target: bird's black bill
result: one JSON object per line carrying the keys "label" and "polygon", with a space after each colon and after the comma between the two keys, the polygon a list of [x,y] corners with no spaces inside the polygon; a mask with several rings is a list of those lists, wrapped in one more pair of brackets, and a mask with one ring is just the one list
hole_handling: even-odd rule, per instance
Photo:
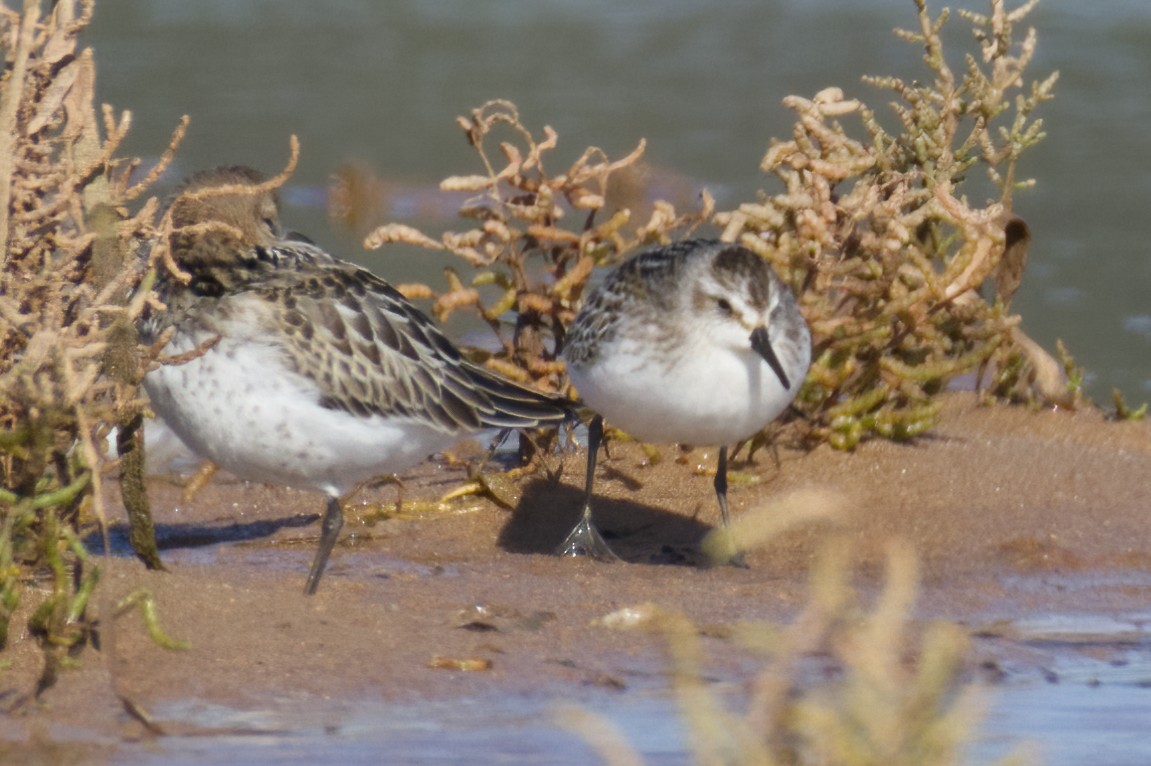
{"label": "bird's black bill", "polygon": [[790,389],[790,383],[781,363],[771,345],[767,328],[762,326],[757,328],[751,333],[750,340],[752,348],[761,355],[776,375],[785,389]]}

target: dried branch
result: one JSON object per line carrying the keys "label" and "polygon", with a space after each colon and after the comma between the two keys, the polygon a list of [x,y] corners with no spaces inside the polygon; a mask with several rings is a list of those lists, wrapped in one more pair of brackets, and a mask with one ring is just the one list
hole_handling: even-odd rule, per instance
{"label": "dried branch", "polygon": [[[1025,223],[1010,214],[1017,167],[1018,156],[1044,136],[1032,111],[1050,97],[1055,75],[1027,88],[1023,75],[1037,44],[1034,29],[1017,45],[1012,26],[1024,18],[1032,2],[1009,14],[1001,0],[992,0],[990,15],[962,14],[973,26],[981,57],[968,56],[962,74],[948,66],[940,33],[949,13],[932,18],[923,0],[917,0],[918,29],[897,31],[897,35],[922,47],[930,76],[909,82],[896,77],[864,77],[865,82],[893,92],[900,133],[888,132],[869,108],[833,87],[809,100],[793,96],[783,102],[798,115],[791,140],[772,143],[761,165],[785,190],[716,216],[726,239],[737,240],[767,257],[797,292],[814,335],[815,362],[797,402],[810,426],[809,436],[848,449],[870,434],[907,438],[931,426],[938,408],[932,397],[960,376],[995,369],[990,393],[1009,400],[1041,399],[1067,406],[1079,397],[1066,378],[1053,382],[1050,370],[1059,368],[1022,335],[1005,305],[1014,289],[998,290],[998,303],[988,303],[977,292],[988,278],[1017,287],[1026,253]],[[979,209],[958,193],[964,176],[981,164],[999,190],[999,198]],[[855,117],[857,138],[840,121]],[[1045,370],[1037,379],[1029,369]]]}
{"label": "dried branch", "polygon": [[[132,119],[105,106],[99,120],[94,102],[95,64],[90,50],[77,50],[77,36],[91,18],[91,0],[25,1],[22,15],[0,7],[6,76],[0,83],[0,287],[0,581],[0,648],[29,573],[46,569],[52,572],[51,588],[29,626],[44,650],[45,666],[37,694],[52,684],[64,653],[85,643],[91,628],[84,611],[98,576],[79,540],[95,526],[106,531],[102,479],[109,462],[105,441],[113,425],[137,418],[142,404],[136,391],[148,359],[136,340],[135,325],[142,311],[151,304],[149,272],[140,252],[155,233],[156,199],[148,199],[133,216],[126,208],[161,171],[156,168],[144,183],[131,185],[128,177],[139,161],[116,159]],[[183,134],[183,123],[161,160],[161,167],[170,161]]]}

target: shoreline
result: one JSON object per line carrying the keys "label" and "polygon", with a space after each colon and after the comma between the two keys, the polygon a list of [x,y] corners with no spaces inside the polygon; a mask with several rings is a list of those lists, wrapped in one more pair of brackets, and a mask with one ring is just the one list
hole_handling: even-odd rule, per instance
{"label": "shoreline", "polygon": [[[809,565],[832,529],[825,523],[793,529],[748,554],[750,569],[697,567],[699,539],[720,520],[709,475],[667,459],[649,466],[637,445],[616,443],[598,472],[596,517],[627,564],[560,559],[549,553],[581,511],[583,452],[565,457],[561,482],[529,477],[515,513],[487,501],[467,501],[471,511],[385,518],[369,526],[361,520],[395,504],[395,487],[367,490],[348,505],[348,523],[317,596],[306,598],[301,591],[318,532],[319,495],[216,478],[187,505],[168,479],[149,482],[167,573],[148,572],[130,556],[94,557],[104,574],[93,605],[98,615],[141,587],[155,595],[160,626],[172,637],[190,642],[188,651],[165,651],[150,640],[135,609],[101,628],[102,649],[87,647],[39,702],[0,720],[0,741],[28,743],[39,734],[128,742],[145,735],[144,727],[123,712],[117,693],[146,709],[169,709],[180,700],[244,709],[312,700],[320,706],[366,700],[502,699],[512,697],[592,699],[601,692],[657,694],[667,684],[663,638],[651,632],[610,630],[594,623],[610,612],[651,602],[683,614],[718,637],[708,638],[709,675],[736,683],[750,660],[723,638],[723,627],[748,619],[787,622],[806,601]],[[918,554],[920,581],[916,618],[957,620],[972,631],[1052,615],[1132,615],[1151,611],[1151,535],[1145,489],[1151,470],[1151,422],[1108,422],[1094,409],[1072,413],[977,405],[972,394],[948,394],[939,426],[911,444],[870,441],[848,454],[822,446],[808,453],[781,449],[778,470],[766,449],[752,466],[733,466],[759,480],[732,483],[729,496],[734,518],[796,490],[831,490],[849,499],[837,527],[853,540],[854,570],[864,590],[879,585],[886,547],[893,538],[907,540]],[[39,650],[26,634],[29,596],[14,620],[0,691],[9,702],[32,688],[41,664]],[[405,499],[436,498],[463,479],[462,471],[429,462],[405,478]],[[430,667],[435,659],[488,661],[491,670],[468,672]],[[690,462],[714,467],[714,455],[695,449]],[[166,731],[179,731],[187,722],[158,721]],[[978,668],[980,644],[967,662]]]}

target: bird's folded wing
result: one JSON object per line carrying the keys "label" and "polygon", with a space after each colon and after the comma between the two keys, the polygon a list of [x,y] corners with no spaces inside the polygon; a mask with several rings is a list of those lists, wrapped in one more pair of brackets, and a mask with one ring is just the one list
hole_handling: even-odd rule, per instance
{"label": "bird's folded wing", "polygon": [[316,384],[322,405],[356,414],[408,417],[446,431],[472,431],[487,426],[524,427],[564,419],[562,400],[532,391],[467,362],[429,318],[383,280],[358,267],[337,262],[329,266],[301,271],[285,271],[256,290],[268,311],[267,331],[281,335],[281,343],[295,369]]}

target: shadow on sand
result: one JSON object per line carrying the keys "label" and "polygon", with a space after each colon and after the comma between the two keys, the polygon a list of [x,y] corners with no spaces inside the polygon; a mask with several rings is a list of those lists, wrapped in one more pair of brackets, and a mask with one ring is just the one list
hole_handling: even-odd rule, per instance
{"label": "shadow on sand", "polygon": [[[300,528],[315,524],[319,521],[319,514],[297,514],[284,518],[252,521],[240,523],[232,521],[222,521],[218,523],[157,523],[155,528],[158,547],[161,551],[203,547],[223,543],[245,542],[271,537],[283,529]],[[110,524],[108,531],[109,545],[109,555],[123,557],[134,556],[128,537],[128,526],[126,521]],[[103,551],[103,543],[99,532],[93,532],[82,541],[88,550]]]}
{"label": "shadow on sand", "polygon": [[[706,562],[699,548],[699,542],[711,528],[710,524],[662,509],[630,500],[596,497],[593,501],[594,519],[605,539],[620,558],[630,563],[699,566]],[[575,488],[539,478],[527,483],[518,506],[500,532],[498,543],[502,549],[513,553],[552,554],[579,519],[584,501],[583,492]]]}

